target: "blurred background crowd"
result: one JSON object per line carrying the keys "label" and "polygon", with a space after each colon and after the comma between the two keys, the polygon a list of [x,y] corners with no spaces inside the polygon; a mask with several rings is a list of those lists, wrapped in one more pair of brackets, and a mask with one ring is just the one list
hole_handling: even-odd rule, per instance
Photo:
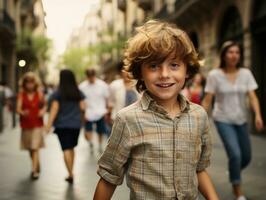
{"label": "blurred background crowd", "polygon": [[[63,50],[56,50],[52,40],[47,33],[50,25],[46,22],[49,17],[49,1],[33,0],[0,0],[0,74],[1,88],[6,88],[4,93],[9,102],[18,91],[18,80],[26,71],[33,71],[38,74],[43,84],[45,92],[49,93],[50,88],[58,83],[58,74],[60,69],[66,66],[74,72],[79,82],[84,78],[84,70],[90,67],[96,68],[100,77],[109,83],[114,79],[117,73],[116,66],[121,60],[126,40],[132,35],[135,27],[141,25],[148,19],[154,18],[173,22],[188,32],[202,60],[202,74],[206,76],[209,70],[218,66],[218,57],[219,49],[225,40],[234,40],[240,43],[243,50],[243,65],[251,69],[259,86],[257,93],[261,104],[262,114],[265,119],[266,108],[264,103],[266,99],[265,66],[265,38],[266,26],[265,22],[266,12],[266,2],[262,0],[246,0],[242,1],[230,0],[222,1],[200,0],[160,0],[156,1],[146,0],[98,0],[90,1],[90,5],[84,5],[88,8],[83,20],[78,27],[73,28]],[[59,1],[52,6],[60,16],[60,5],[63,5],[63,1]],[[69,26],[68,21],[63,21],[53,26],[58,28],[57,33],[63,35],[60,29],[63,23]],[[0,130],[3,129],[3,112],[0,112]],[[67,14],[74,18],[78,11]],[[11,112],[12,110],[12,103],[7,103]],[[1,102],[5,101],[3,95],[1,93]],[[3,111],[3,102],[0,107]]]}
{"label": "blurred background crowd", "polygon": [[[105,133],[109,133],[115,113],[123,107],[133,102],[139,97],[132,86],[132,82],[128,81],[127,76],[121,72],[124,49],[127,40],[134,32],[135,28],[141,25],[149,19],[159,19],[173,23],[187,32],[191,39],[199,55],[201,62],[201,70],[189,84],[188,82],[182,93],[193,102],[200,104],[203,98],[206,79],[210,70],[216,68],[219,64],[219,51],[225,41],[232,40],[241,45],[241,64],[252,72],[258,85],[257,94],[261,110],[262,118],[266,122],[266,59],[265,55],[266,49],[265,42],[266,28],[266,0],[260,0],[166,0],[91,0],[89,5],[83,6],[86,11],[78,27],[73,28],[62,49],[57,48],[56,43],[48,34],[49,26],[48,22],[50,7],[54,6],[55,12],[60,16],[60,7],[64,7],[65,0],[0,0],[0,131],[4,133],[5,129],[14,128],[19,125],[16,110],[17,101],[20,90],[19,80],[23,80],[28,73],[33,72],[40,82],[40,90],[43,94],[49,110],[52,105],[52,100],[59,97],[53,95],[56,89],[60,88],[60,71],[67,68],[72,73],[80,89],[88,99],[89,94],[85,94],[88,87],[87,82],[92,84],[100,82],[98,88],[94,88],[95,92],[105,87],[109,89],[103,96],[107,98],[105,110],[100,117],[96,116],[96,121],[104,117]],[[67,20],[52,25],[58,34],[63,36],[63,25],[71,26]],[[253,120],[254,116],[250,115],[249,129],[252,134],[257,134]],[[92,126],[87,124],[85,136],[87,140],[91,142]],[[69,155],[64,155],[67,168],[72,165],[68,162]],[[73,8],[73,12],[67,14],[74,18],[78,11]],[[99,105],[96,97],[92,95],[90,101]],[[114,112],[109,116],[105,116],[111,106]],[[38,172],[38,165],[37,160],[33,168]],[[101,145],[102,142],[101,133],[98,140]],[[98,152],[102,151],[103,147],[99,146]],[[93,144],[90,142],[90,149],[93,150]],[[86,97],[78,97],[79,101]],[[261,132],[266,133],[265,127]],[[72,168],[69,172],[71,178]],[[54,22],[57,16],[53,16]],[[101,132],[100,128],[96,131]]]}

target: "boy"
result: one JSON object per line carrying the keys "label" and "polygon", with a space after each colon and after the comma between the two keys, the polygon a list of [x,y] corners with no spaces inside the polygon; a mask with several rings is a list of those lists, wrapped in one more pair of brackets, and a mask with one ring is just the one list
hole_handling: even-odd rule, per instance
{"label": "boy", "polygon": [[137,29],[137,34],[128,41],[128,46],[125,53],[125,68],[137,81],[137,90],[143,92],[141,100],[123,109],[118,113],[113,126],[112,132],[105,151],[99,161],[98,173],[101,177],[95,192],[94,199],[99,200],[110,199],[117,185],[122,184],[124,173],[127,178],[127,184],[130,189],[130,199],[163,199],[194,200],[198,199],[198,188],[206,199],[217,200],[217,194],[205,169],[209,164],[211,149],[211,140],[207,115],[203,108],[186,100],[180,93],[186,81],[192,78],[199,68],[198,58],[194,48],[186,33],[171,24],[152,20]]}

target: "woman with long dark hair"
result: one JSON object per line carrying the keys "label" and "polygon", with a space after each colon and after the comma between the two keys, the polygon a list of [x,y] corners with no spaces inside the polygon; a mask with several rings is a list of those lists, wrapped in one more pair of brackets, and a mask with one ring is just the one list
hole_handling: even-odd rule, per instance
{"label": "woman with long dark hair", "polygon": [[203,107],[208,110],[215,96],[213,115],[213,118],[219,135],[224,145],[229,161],[229,171],[230,181],[232,184],[234,194],[237,200],[246,200],[246,198],[241,190],[241,171],[250,164],[251,156],[251,147],[247,124],[248,118],[248,110],[246,104],[246,97],[248,96],[253,110],[255,114],[255,125],[257,130],[259,131],[263,129],[263,122],[260,110],[259,102],[255,92],[258,86],[250,70],[241,66],[241,48],[236,42],[228,41],[223,44],[220,54],[220,67],[212,70],[208,76],[205,91],[205,97],[202,103]]}
{"label": "woman with long dark hair", "polygon": [[82,125],[83,114],[85,109],[84,96],[78,88],[73,72],[67,69],[65,69],[60,71],[60,79],[58,89],[52,94],[51,99],[51,106],[50,113],[47,126],[46,128],[48,133],[52,126],[56,127],[54,131],[57,135],[59,139],[62,150],[64,155],[64,159],[69,175],[65,180],[70,183],[73,183],[73,172],[74,158],[75,156],[74,151],[74,147],[78,144],[78,140],[80,129]]}

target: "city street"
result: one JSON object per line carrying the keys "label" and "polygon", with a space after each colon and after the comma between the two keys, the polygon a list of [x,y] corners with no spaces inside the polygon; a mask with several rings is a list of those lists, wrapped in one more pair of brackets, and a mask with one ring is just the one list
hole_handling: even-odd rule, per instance
{"label": "city street", "polygon": [[[27,152],[20,151],[19,146],[19,139],[20,135],[18,127],[15,129],[6,129],[0,136],[0,153],[1,157],[0,170],[0,200],[61,200],[65,199],[76,200],[87,200],[92,199],[96,184],[99,178],[96,173],[98,154],[94,156],[90,155],[89,147],[84,139],[82,131],[79,140],[79,144],[76,150],[75,177],[75,181],[73,186],[69,186],[64,180],[67,174],[64,164],[61,150],[56,135],[52,134],[46,136],[46,148],[41,151],[41,175],[38,181],[30,181],[30,162]],[[265,200],[266,186],[265,182],[266,178],[266,156],[265,151],[266,141],[265,137],[252,136],[253,154],[253,159],[251,165],[243,172],[244,186],[244,190],[250,200]],[[215,132],[214,135],[214,148],[212,160],[212,164],[209,170],[211,176],[214,182],[220,197],[223,200],[233,200],[230,186],[228,182],[227,162],[223,147]],[[128,199],[129,193],[125,183],[116,189],[113,200],[121,200]],[[94,151],[97,152],[97,147]]]}

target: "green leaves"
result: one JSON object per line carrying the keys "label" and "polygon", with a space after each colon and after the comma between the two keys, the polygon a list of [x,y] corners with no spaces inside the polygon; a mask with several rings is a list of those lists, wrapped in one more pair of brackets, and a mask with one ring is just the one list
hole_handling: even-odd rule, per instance
{"label": "green leaves", "polygon": [[18,60],[22,59],[25,60],[29,69],[38,69],[41,62],[43,62],[42,63],[50,59],[49,52],[49,50],[51,46],[51,41],[46,37],[42,35],[33,35],[31,31],[28,29],[24,29],[17,35],[16,44],[16,48],[17,58]]}
{"label": "green leaves", "polygon": [[[120,38],[118,41],[114,42],[103,42],[93,45],[90,46],[86,48],[74,48],[66,50],[62,56],[61,65],[60,63],[60,68],[66,67],[72,70],[76,75],[78,81],[80,81],[84,79],[84,75],[85,69],[89,68],[90,67],[95,67],[95,65],[100,65],[102,61],[102,55],[104,54],[108,54],[112,55],[113,50],[116,50],[121,53],[123,46],[124,48],[125,40]],[[113,60],[115,59],[114,57]]]}

